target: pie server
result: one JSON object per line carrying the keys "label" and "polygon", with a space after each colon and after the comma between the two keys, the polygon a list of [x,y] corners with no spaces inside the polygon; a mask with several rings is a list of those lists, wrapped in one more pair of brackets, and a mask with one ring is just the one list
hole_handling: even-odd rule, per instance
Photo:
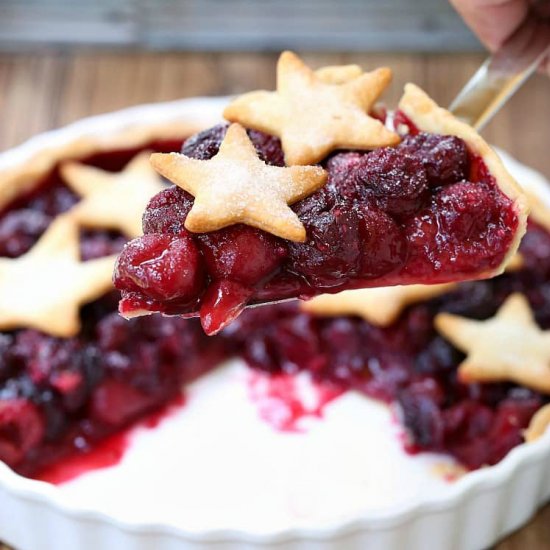
{"label": "pie server", "polygon": [[478,130],[482,129],[508,100],[538,68],[545,57],[550,54],[550,21],[539,21],[534,25],[522,25],[504,45],[484,62],[460,92],[451,104],[449,110],[458,118],[466,122]]}

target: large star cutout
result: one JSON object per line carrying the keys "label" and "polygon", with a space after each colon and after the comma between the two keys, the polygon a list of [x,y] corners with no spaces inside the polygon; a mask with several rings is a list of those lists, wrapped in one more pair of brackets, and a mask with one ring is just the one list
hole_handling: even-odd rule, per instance
{"label": "large star cutout", "polygon": [[402,311],[408,306],[443,295],[450,292],[456,288],[456,284],[448,283],[449,284],[397,286],[343,291],[337,294],[327,294],[316,297],[301,304],[301,308],[305,311],[316,315],[327,316],[354,315],[362,318],[373,325],[382,326],[388,326],[397,320]]}
{"label": "large star cutout", "polygon": [[150,199],[165,188],[161,179],[150,165],[149,160],[150,153],[145,152],[138,155],[132,159],[122,171],[114,173],[90,166],[74,162],[68,162],[62,165],[61,174],[65,182],[83,199],[73,208],[73,213],[78,221],[84,226],[114,230],[118,230],[128,237],[133,238],[142,235],[142,215]]}
{"label": "large star cutout", "polygon": [[542,331],[535,321],[533,313],[525,296],[519,292],[508,297],[494,317],[483,321],[474,320],[446,313],[442,313],[436,316],[435,325],[440,334],[468,356],[459,366],[459,378],[466,382],[494,382],[505,381],[514,382],[545,393],[550,393],[550,330]]}
{"label": "large star cutout", "polygon": [[112,256],[80,263],[79,234],[77,223],[69,214],[58,217],[29,252],[15,259],[0,258],[0,330],[10,330],[18,328],[33,328],[57,337],[70,337],[76,335],[80,330],[79,310],[80,306],[105,294],[112,286],[111,277],[116,256]]}
{"label": "large star cutout", "polygon": [[277,68],[277,92],[257,91],[245,94],[234,101],[225,109],[224,115],[229,121],[238,122],[245,126],[278,136],[281,140],[287,165],[304,165],[317,163],[335,149],[369,149],[398,144],[399,136],[389,130],[379,121],[368,114],[371,109],[391,79],[391,71],[385,67],[353,77],[357,69],[346,65],[340,72],[334,67],[317,74],[303,63],[294,53],[288,51],[281,54]]}
{"label": "large star cutout", "polygon": [[176,153],[151,155],[151,163],[158,172],[194,196],[195,200],[185,222],[185,227],[192,232],[210,232],[233,224],[244,223],[289,240],[303,242],[306,238],[305,228],[297,216],[288,205],[293,203],[314,192],[326,182],[327,174],[320,166],[273,167],[266,164],[258,158],[257,153],[244,128],[237,124],[231,124],[217,154],[209,160],[198,160]]}

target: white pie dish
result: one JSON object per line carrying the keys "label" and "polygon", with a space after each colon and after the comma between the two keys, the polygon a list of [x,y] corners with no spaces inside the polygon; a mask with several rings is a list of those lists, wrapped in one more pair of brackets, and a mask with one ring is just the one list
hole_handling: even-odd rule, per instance
{"label": "white pie dish", "polygon": [[[474,472],[451,484],[436,477],[430,467],[444,460],[435,456],[409,457],[402,452],[390,412],[383,406],[350,393],[329,405],[324,420],[312,422],[306,434],[279,434],[268,427],[246,396],[248,385],[244,368],[235,362],[217,372],[207,375],[189,389],[189,404],[152,431],[140,430],[122,463],[110,469],[91,473],[58,488],[23,478],[0,463],[0,538],[20,550],[111,548],[132,550],[147,547],[158,549],[246,548],[331,549],[358,548],[423,550],[427,548],[481,549],[524,524],[550,494],[550,433],[537,442],[517,448],[497,466]],[[107,135],[137,122],[181,120],[208,125],[220,118],[224,98],[206,98],[143,106],[80,121],[61,130],[44,134],[0,156],[0,171],[23,162],[46,148],[55,148],[78,137]],[[517,180],[550,198],[544,178],[503,154],[503,158]],[[270,475],[265,475],[265,463],[271,467]]]}

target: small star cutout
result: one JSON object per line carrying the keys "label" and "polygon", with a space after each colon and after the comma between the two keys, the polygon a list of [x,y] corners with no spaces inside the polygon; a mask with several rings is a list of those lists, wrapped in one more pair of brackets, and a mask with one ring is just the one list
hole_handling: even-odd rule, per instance
{"label": "small star cutout", "polygon": [[233,224],[244,223],[289,240],[303,242],[306,238],[305,228],[297,216],[288,206],[314,192],[326,182],[327,174],[320,166],[273,167],[266,164],[258,158],[255,148],[243,127],[233,123],[229,128],[217,154],[211,160],[198,160],[176,153],[151,155],[151,163],[158,172],[194,196],[194,204],[185,221],[185,227],[192,232],[210,232]]}
{"label": "small star cutout", "polygon": [[80,330],[79,310],[80,306],[105,294],[112,286],[111,277],[116,256],[112,256],[80,263],[79,239],[78,224],[68,215],[62,215],[56,219],[30,251],[16,259],[0,258],[0,330],[10,330],[18,328],[33,328],[57,337],[70,337],[76,335]]}
{"label": "small star cutout", "polygon": [[149,161],[150,153],[145,152],[138,155],[132,159],[122,171],[114,173],[90,166],[74,162],[67,162],[61,166],[61,175],[66,182],[82,199],[74,208],[72,212],[78,221],[83,225],[90,227],[118,230],[128,237],[133,238],[142,235],[142,215],[150,199],[165,188],[161,179],[151,166]]}
{"label": "small star cutout", "polygon": [[224,115],[229,121],[238,122],[247,127],[263,131],[280,137],[287,165],[305,165],[319,162],[335,149],[369,149],[398,144],[399,136],[389,130],[378,120],[369,116],[369,112],[391,79],[391,70],[383,68],[351,78],[357,69],[348,65],[338,71],[334,66],[318,74],[306,66],[293,52],[285,52],[280,56],[277,68],[277,92],[259,91],[248,93],[236,99],[224,110]]}
{"label": "small star cutout", "polygon": [[314,314],[324,316],[355,315],[374,325],[381,326],[388,326],[397,320],[402,311],[410,305],[434,298],[450,292],[456,288],[456,284],[450,284],[397,286],[344,291],[337,294],[325,294],[314,298],[301,304],[301,308],[305,311]]}
{"label": "small star cutout", "polygon": [[508,297],[494,317],[483,321],[473,320],[443,312],[435,317],[435,325],[440,334],[460,350],[467,354],[467,358],[459,365],[459,378],[465,382],[494,382],[505,381],[514,382],[545,393],[550,393],[550,330],[542,331],[536,323],[528,301],[522,293],[516,293]]}

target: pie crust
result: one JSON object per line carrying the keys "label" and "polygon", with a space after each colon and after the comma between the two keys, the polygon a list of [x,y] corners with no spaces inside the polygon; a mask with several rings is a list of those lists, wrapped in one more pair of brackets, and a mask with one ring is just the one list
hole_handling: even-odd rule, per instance
{"label": "pie crust", "polygon": [[121,149],[137,148],[156,140],[175,139],[190,135],[204,129],[205,124],[183,120],[175,120],[161,123],[139,123],[128,125],[121,129],[108,134],[92,134],[74,139],[58,146],[43,149],[32,156],[23,163],[18,163],[17,166],[0,169],[0,210],[16,198],[29,192],[39,186],[41,179],[60,161],[78,160],[97,153]]}
{"label": "pie crust", "polygon": [[541,438],[546,432],[550,423],[550,404],[542,407],[537,411],[531,420],[529,425],[524,434],[524,438],[526,442],[531,443]]}
{"label": "pie crust", "polygon": [[504,166],[500,158],[492,148],[476,131],[473,127],[457,119],[448,111],[440,107],[422,90],[416,85],[410,83],[405,86],[404,94],[399,103],[398,107],[415,125],[419,130],[440,135],[454,135],[464,140],[474,154],[479,155],[494,178],[496,184],[502,193],[513,201],[518,217],[518,225],[513,242],[500,266],[482,274],[479,278],[489,278],[501,274],[518,249],[521,240],[526,231],[529,208],[528,200],[519,185]]}

